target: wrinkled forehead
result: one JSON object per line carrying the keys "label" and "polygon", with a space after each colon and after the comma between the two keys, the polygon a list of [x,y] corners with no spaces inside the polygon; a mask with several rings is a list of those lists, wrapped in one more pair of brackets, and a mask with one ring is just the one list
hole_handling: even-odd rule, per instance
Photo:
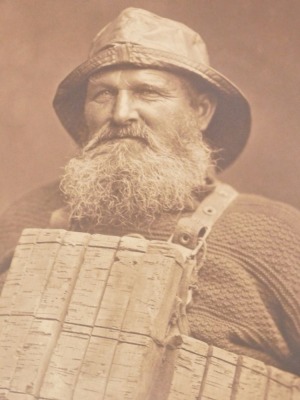
{"label": "wrinkled forehead", "polygon": [[110,68],[106,68],[96,72],[89,78],[88,85],[94,85],[101,84],[104,82],[121,82],[125,83],[128,82],[158,84],[158,85],[175,86],[184,86],[192,83],[190,79],[186,76],[175,71],[171,71],[153,68],[142,68],[131,66],[115,66]]}

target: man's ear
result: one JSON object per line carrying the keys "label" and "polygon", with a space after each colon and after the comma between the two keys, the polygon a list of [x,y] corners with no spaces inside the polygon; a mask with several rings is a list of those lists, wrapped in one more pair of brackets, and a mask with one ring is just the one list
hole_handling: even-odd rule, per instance
{"label": "man's ear", "polygon": [[212,93],[202,93],[198,95],[197,107],[196,105],[196,107],[198,111],[199,121],[201,131],[205,131],[207,128],[215,112],[217,105],[217,101],[216,96]]}

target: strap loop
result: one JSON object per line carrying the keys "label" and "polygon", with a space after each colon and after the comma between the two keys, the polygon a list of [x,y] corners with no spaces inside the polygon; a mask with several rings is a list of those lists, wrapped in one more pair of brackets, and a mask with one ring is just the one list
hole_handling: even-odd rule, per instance
{"label": "strap loop", "polygon": [[215,190],[204,199],[193,214],[189,217],[183,217],[178,222],[174,232],[169,241],[173,243],[184,247],[191,250],[190,257],[194,257],[198,253],[211,230],[214,224],[228,206],[237,196],[238,192],[229,185],[221,183],[217,183]]}

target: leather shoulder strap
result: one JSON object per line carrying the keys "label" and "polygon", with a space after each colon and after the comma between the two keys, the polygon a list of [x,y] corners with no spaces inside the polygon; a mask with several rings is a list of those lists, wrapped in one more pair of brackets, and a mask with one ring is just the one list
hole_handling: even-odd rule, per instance
{"label": "leather shoulder strap", "polygon": [[183,246],[188,249],[195,250],[201,247],[201,242],[203,243],[204,239],[208,236],[214,224],[231,202],[235,199],[238,194],[238,192],[229,185],[221,183],[217,183],[215,190],[204,199],[193,214],[189,217],[184,217],[179,220],[172,236],[170,242]]}

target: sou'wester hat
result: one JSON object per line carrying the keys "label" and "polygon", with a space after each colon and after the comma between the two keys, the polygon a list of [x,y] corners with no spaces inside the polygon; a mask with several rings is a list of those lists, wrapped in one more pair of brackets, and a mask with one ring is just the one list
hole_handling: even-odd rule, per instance
{"label": "sou'wester hat", "polygon": [[86,139],[83,133],[87,131],[84,119],[84,105],[88,78],[95,72],[107,67],[126,66],[134,66],[144,68],[158,68],[176,72],[182,71],[190,74],[192,78],[206,83],[217,94],[218,104],[215,113],[205,133],[205,138],[213,149],[220,150],[216,152],[216,162],[218,170],[224,169],[236,159],[244,147],[249,136],[251,120],[249,104],[241,92],[227,79],[209,66],[209,60],[205,44],[198,34],[183,24],[169,19],[163,18],[145,10],[134,8],[126,8],[117,18],[102,29],[93,40],[91,49],[88,59],[67,76],[59,86],[54,99],[54,108],[62,124],[79,145]]}

